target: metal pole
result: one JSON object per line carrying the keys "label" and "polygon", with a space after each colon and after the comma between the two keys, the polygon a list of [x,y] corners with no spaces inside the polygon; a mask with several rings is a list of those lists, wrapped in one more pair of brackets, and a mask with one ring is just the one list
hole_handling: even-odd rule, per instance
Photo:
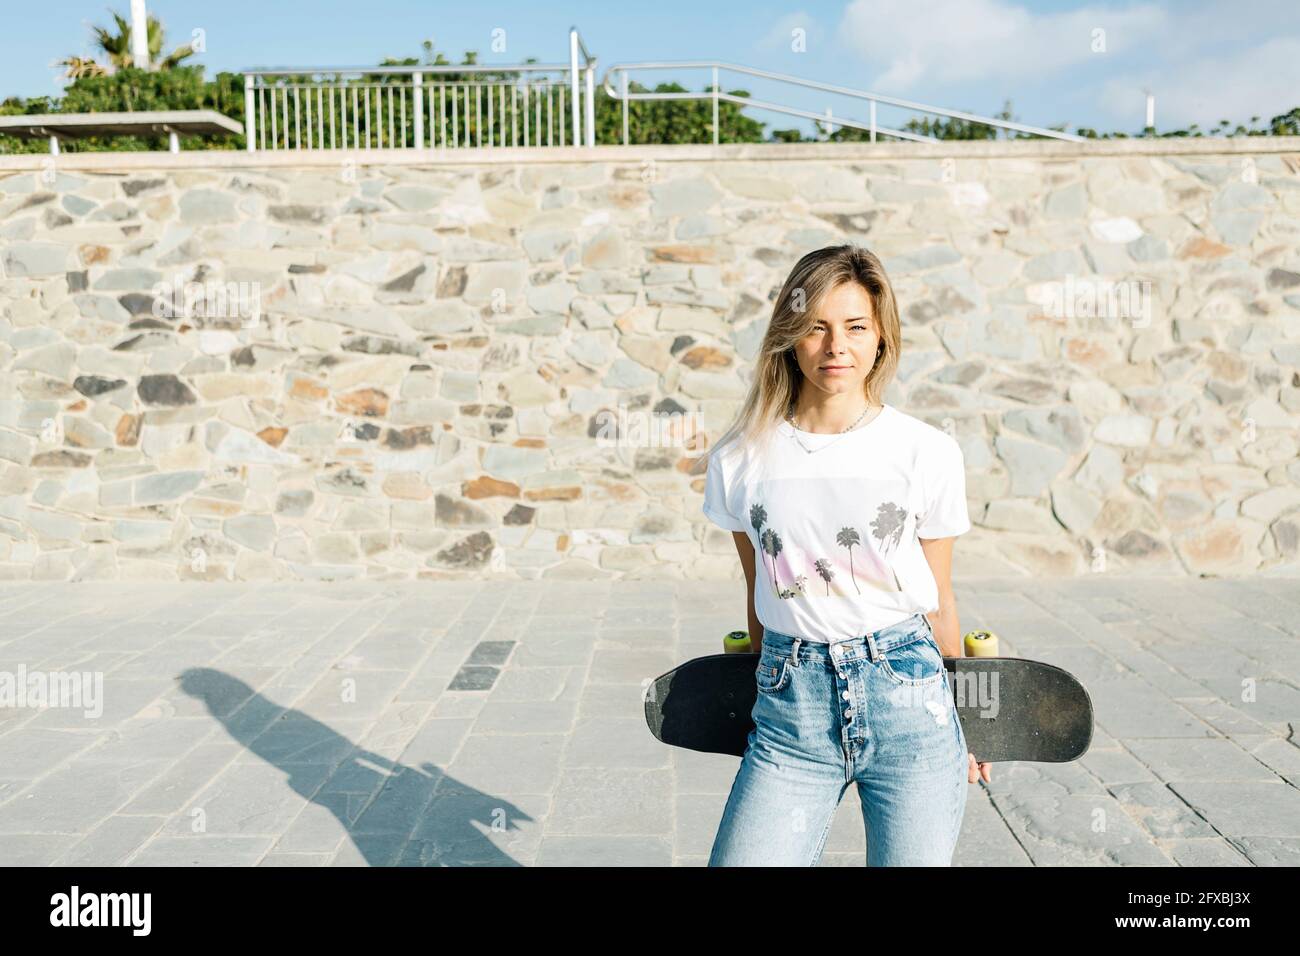
{"label": "metal pole", "polygon": [[621,71],[622,120],[622,126],[623,144],[626,146],[629,142],[629,114],[628,91],[628,79],[626,71]]}
{"label": "metal pole", "polygon": [[575,146],[579,143],[581,123],[580,115],[580,93],[578,69],[578,34],[576,29],[571,29],[570,34],[571,112],[571,118],[574,135]]}
{"label": "metal pole", "polygon": [[875,99],[869,101],[870,125],[870,141],[874,143],[877,137],[876,108],[877,106]]}
{"label": "metal pole", "polygon": [[423,103],[422,73],[413,73],[413,100],[415,148],[420,149],[424,148],[424,126]]}
{"label": "metal pole", "polygon": [[178,133],[173,129],[168,129],[169,143],[169,152],[174,153],[180,153]]}
{"label": "metal pole", "polygon": [[147,28],[147,14],[145,0],[131,0],[130,6],[131,22],[131,32],[130,37],[133,66],[139,69],[146,70],[150,68]]}
{"label": "metal pole", "polygon": [[49,150],[51,155],[59,155],[59,141],[57,136],[52,133],[49,137]]}
{"label": "metal pole", "polygon": [[595,99],[594,92],[594,68],[588,66],[586,76],[586,117],[587,147],[595,147],[594,104]]}
{"label": "metal pole", "polygon": [[256,125],[255,119],[256,115],[254,89],[254,78],[250,75],[245,75],[245,123],[246,145],[247,151],[255,151],[256,145],[255,141]]}
{"label": "metal pole", "polygon": [[715,146],[719,144],[719,86],[718,69],[715,65],[712,69],[712,83],[713,87],[712,108],[713,142]]}

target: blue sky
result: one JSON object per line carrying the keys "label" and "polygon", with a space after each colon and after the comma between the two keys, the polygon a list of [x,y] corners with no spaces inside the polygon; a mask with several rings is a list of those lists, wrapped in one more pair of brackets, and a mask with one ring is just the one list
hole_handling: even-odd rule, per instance
{"label": "blue sky", "polygon": [[[1144,122],[1146,89],[1156,94],[1156,127],[1171,130],[1197,121],[1204,130],[1223,119],[1244,124],[1255,114],[1263,121],[1300,105],[1300,2],[1271,0],[1082,3],[1053,0],[847,0],[774,3],[765,0],[626,3],[383,0],[222,0],[150,0],[148,7],[167,27],[169,50],[202,29],[207,51],[197,58],[210,73],[260,66],[361,65],[387,56],[418,55],[424,38],[457,63],[465,50],[478,50],[483,63],[511,63],[532,56],[546,62],[567,60],[567,29],[575,24],[602,66],[644,60],[717,59],[986,115],[997,113],[1008,98],[1022,123],[1139,132]],[[70,54],[90,55],[90,24],[109,24],[109,9],[129,13],[129,0],[49,0],[9,12],[0,42],[0,96],[56,94],[60,88],[55,60]],[[805,109],[847,109],[846,101],[777,90],[760,82],[724,75],[723,84]],[[706,73],[682,71],[675,79],[694,90],[707,83]],[[755,112],[777,128],[798,125],[791,119]],[[505,52],[492,52],[493,30],[504,30]],[[902,115],[881,110],[880,122],[901,122]],[[655,73],[634,77],[651,82],[670,77]],[[866,120],[865,106],[846,114]]]}

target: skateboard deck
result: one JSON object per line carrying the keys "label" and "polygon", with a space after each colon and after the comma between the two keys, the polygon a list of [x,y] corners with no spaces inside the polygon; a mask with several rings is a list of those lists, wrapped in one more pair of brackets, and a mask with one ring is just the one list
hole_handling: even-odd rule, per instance
{"label": "skateboard deck", "polygon": [[[1087,690],[1067,671],[1044,662],[1012,657],[944,658],[947,675],[969,751],[980,761],[1066,762],[1079,758],[1090,746],[1093,728],[1093,709]],[[656,678],[645,690],[644,705],[647,724],[656,738],[667,744],[703,752],[744,756],[754,724],[751,714],[758,695],[755,674],[759,653],[726,653],[693,659]]]}

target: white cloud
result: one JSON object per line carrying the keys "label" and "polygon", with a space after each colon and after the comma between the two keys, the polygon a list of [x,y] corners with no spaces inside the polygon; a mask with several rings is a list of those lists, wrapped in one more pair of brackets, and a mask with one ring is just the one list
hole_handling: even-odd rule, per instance
{"label": "white cloud", "polygon": [[[1173,129],[1196,121],[1206,131],[1221,119],[1244,124],[1255,114],[1263,121],[1296,107],[1300,85],[1300,5],[1293,0],[1238,0],[1231,8],[1216,2],[1143,3],[1123,8],[1090,6],[1068,11],[1040,13],[1010,0],[914,0],[901,4],[880,0],[852,0],[843,12],[836,38],[870,70],[870,89],[899,96],[920,89],[934,102],[951,98],[954,87],[968,87],[984,101],[1011,97],[1019,104],[1032,95],[1089,113],[1088,125],[1139,133],[1145,121],[1145,89],[1155,94],[1157,129]],[[1093,52],[1094,30],[1105,30],[1105,53]]]}
{"label": "white cloud", "polygon": [[[997,79],[1038,80],[1069,67],[1140,48],[1169,29],[1168,15],[1161,8],[1148,4],[1117,11],[1093,6],[1061,13],[1037,14],[1022,6],[1000,0],[915,0],[905,4],[868,0],[852,0],[843,15],[838,33],[844,43],[878,69],[871,85],[881,92],[903,92],[923,82],[928,86]],[[1107,54],[1093,53],[1093,30],[1105,29]]]}
{"label": "white cloud", "polygon": [[1156,130],[1183,128],[1194,122],[1206,133],[1222,119],[1248,126],[1252,115],[1261,117],[1258,126],[1265,125],[1269,119],[1300,105],[1300,37],[1277,37],[1240,51],[1222,55],[1197,54],[1190,62],[1156,66],[1108,79],[1097,93],[1097,105],[1116,120],[1117,128],[1137,133],[1145,123],[1145,89],[1156,95]]}

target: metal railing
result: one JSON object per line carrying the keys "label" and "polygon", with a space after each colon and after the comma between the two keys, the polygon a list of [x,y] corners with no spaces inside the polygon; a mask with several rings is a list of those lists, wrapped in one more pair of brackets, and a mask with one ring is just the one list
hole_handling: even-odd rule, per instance
{"label": "metal railing", "polygon": [[[594,145],[594,76],[596,65],[575,28],[570,31],[570,63],[495,65],[442,65],[256,69],[245,71],[245,129],[248,150],[483,148],[511,146]],[[585,80],[586,113],[580,107]]]}
{"label": "metal railing", "polygon": [[[544,64],[401,66],[245,70],[245,130],[248,150],[486,148],[505,146],[595,146],[595,57],[590,55],[576,27],[569,30],[569,62]],[[863,130],[874,143],[878,136],[917,142],[939,142],[931,136],[880,125],[877,119],[878,104],[1060,140],[1083,142],[1077,135],[719,61],[621,63],[610,67],[601,83],[605,94],[622,105],[622,142],[629,146],[629,104],[636,101],[711,99],[713,144],[719,144],[721,102],[823,122],[828,131],[837,125]],[[720,76],[724,71],[866,103],[869,117],[864,121],[834,113],[830,106],[819,112],[761,99],[721,92]],[[631,71],[709,69],[712,88],[701,92],[635,92],[628,89]]]}
{"label": "metal railing", "polygon": [[[594,91],[594,78],[597,59],[589,54],[582,41],[578,31],[575,27],[570,29],[570,70],[572,90],[573,129],[579,129],[579,93],[578,78],[581,70],[585,75],[585,86],[586,100],[585,111],[586,145],[590,147],[595,146]],[[583,62],[579,63],[580,54]]]}
{"label": "metal railing", "polygon": [[[923,104],[888,96],[717,61],[615,63],[606,73],[602,85],[606,95],[622,102],[622,136],[624,145],[629,145],[629,103],[633,101],[664,100],[711,99],[713,106],[713,144],[719,143],[719,103],[724,102],[825,122],[829,128],[837,124],[869,132],[870,141],[875,142],[878,134],[904,140],[919,142],[939,142],[933,137],[882,126],[877,121],[877,104],[881,104],[1062,140],[1082,142],[1085,138],[1072,134]],[[834,115],[830,106],[820,113],[766,101],[721,92],[719,77],[723,70],[868,102],[869,117],[866,122]],[[711,90],[700,92],[630,92],[628,74],[634,70],[711,69]],[[616,75],[620,83],[617,91],[610,82]]]}

